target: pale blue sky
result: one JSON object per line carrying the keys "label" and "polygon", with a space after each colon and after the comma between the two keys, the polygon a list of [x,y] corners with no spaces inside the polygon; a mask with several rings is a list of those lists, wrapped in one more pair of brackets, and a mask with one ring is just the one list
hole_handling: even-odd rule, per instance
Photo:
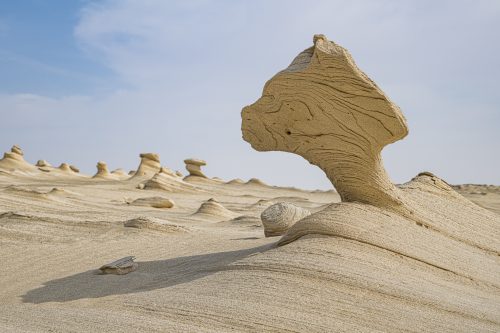
{"label": "pale blue sky", "polygon": [[500,72],[500,1],[294,1],[276,0],[164,1],[160,0],[82,1],[21,0],[0,2],[0,149],[7,150],[15,143],[22,146],[29,162],[44,158],[54,164],[69,162],[78,166],[85,172],[93,174],[97,160],[105,160],[111,168],[136,168],[139,152],[158,152],[164,165],[184,171],[182,160],[187,157],[204,158],[208,163],[206,174],[227,179],[258,177],[272,184],[327,189],[330,185],[321,171],[297,156],[279,152],[257,153],[240,138],[240,109],[258,98],[265,82],[278,71],[286,67],[296,54],[311,45],[313,33],[322,33],[349,49],[360,67],[401,107],[409,123],[410,136],[384,150],[385,164],[394,182],[405,182],[422,170],[431,171],[452,183],[500,183],[500,95],[498,91]]}

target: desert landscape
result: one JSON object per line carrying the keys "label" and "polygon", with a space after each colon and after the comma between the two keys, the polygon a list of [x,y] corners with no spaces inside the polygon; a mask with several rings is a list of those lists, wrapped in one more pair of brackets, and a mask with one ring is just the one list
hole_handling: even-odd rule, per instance
{"label": "desert landscape", "polygon": [[105,161],[97,162],[95,175],[82,174],[78,167],[65,163],[54,167],[41,156],[26,156],[17,144],[0,161],[0,245],[3,265],[0,274],[0,332],[449,332],[500,332],[500,186],[467,184],[452,185],[425,170],[406,183],[394,185],[384,169],[380,152],[385,146],[406,137],[409,128],[401,111],[357,66],[347,50],[322,35],[314,35],[313,45],[299,54],[290,65],[266,83],[261,99],[242,109],[242,135],[257,151],[284,151],[300,155],[323,170],[332,184],[332,190],[312,190],[274,186],[257,179],[225,179],[223,175],[206,175],[202,167],[211,162],[191,157],[185,160],[186,170],[173,170],[162,164],[160,156],[153,152],[140,153],[136,170],[109,170]]}

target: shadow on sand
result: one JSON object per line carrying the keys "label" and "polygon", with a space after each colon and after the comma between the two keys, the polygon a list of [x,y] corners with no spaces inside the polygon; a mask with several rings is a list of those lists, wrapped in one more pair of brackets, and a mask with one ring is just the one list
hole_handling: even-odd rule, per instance
{"label": "shadow on sand", "polygon": [[138,262],[138,269],[134,272],[122,276],[112,275],[100,275],[97,270],[91,270],[66,277],[49,281],[41,287],[27,292],[22,298],[23,302],[28,303],[63,302],[86,298],[97,298],[112,295],[126,294],[165,288],[189,282],[218,272],[231,263],[254,254],[265,251],[273,247],[273,243],[261,246],[242,250],[207,254],[174,258],[165,260]]}

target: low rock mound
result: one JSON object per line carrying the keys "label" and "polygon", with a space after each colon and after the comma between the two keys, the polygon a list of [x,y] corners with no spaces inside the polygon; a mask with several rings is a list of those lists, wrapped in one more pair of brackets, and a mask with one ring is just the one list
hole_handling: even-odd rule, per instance
{"label": "low rock mound", "polygon": [[208,218],[213,219],[217,219],[222,220],[234,218],[240,215],[226,208],[221,204],[217,201],[212,198],[202,203],[198,210],[193,214],[197,216],[201,215]]}
{"label": "low rock mound", "polygon": [[167,172],[165,168],[162,168],[159,173],[155,174],[152,178],[148,180],[144,183],[139,184],[139,185],[143,184],[142,189],[157,189],[170,192],[178,192],[193,191],[197,189],[194,186],[186,182],[185,182],[174,173]]}
{"label": "low rock mound", "polygon": [[73,170],[71,169],[69,164],[65,163],[61,163],[61,165],[57,168],[61,171],[69,173],[73,173]]}
{"label": "low rock mound", "polygon": [[234,179],[233,179],[227,182],[227,184],[235,184],[240,185],[238,184],[242,184],[246,183],[241,179],[238,178]]}
{"label": "low rock mound", "polygon": [[124,225],[126,227],[151,230],[166,232],[170,233],[179,232],[188,232],[189,230],[188,228],[171,223],[157,218],[151,217],[142,216],[140,217],[134,218],[125,222]]}
{"label": "low rock mound", "polygon": [[270,206],[261,213],[261,218],[264,229],[264,233],[266,237],[270,237],[282,235],[286,233],[288,229],[298,221],[307,216],[312,215],[309,210],[296,206],[290,203],[282,202]]}
{"label": "low rock mound", "polygon": [[268,185],[259,179],[255,178],[252,178],[246,182],[246,184],[251,185],[268,186]]}
{"label": "low rock mound", "polygon": [[174,207],[175,204],[173,200],[166,198],[158,196],[156,197],[151,197],[139,198],[130,202],[126,202],[129,204],[135,206],[147,206],[155,208],[170,208]]}
{"label": "low rock mound", "polygon": [[80,173],[80,169],[77,167],[73,165],[71,165],[69,166],[72,171],[76,173]]}
{"label": "low rock mound", "polygon": [[115,177],[117,179],[121,180],[129,178],[129,176],[126,172],[126,171],[120,168],[119,168],[112,171],[111,170],[111,175]]}
{"label": "low rock mound", "polygon": [[13,171],[30,172],[35,172],[39,170],[34,166],[24,160],[24,154],[22,150],[18,145],[14,145],[9,152],[5,152],[3,157],[0,161],[0,169],[11,172]]}

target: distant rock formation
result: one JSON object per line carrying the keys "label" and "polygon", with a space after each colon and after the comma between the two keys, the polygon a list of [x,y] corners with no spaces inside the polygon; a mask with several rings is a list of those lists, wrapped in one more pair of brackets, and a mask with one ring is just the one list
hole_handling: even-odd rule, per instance
{"label": "distant rock formation", "polygon": [[137,171],[133,174],[132,178],[143,177],[151,177],[155,174],[159,172],[161,167],[159,155],[154,153],[141,153],[140,155],[141,161]]}
{"label": "distant rock formation", "polygon": [[203,173],[201,170],[201,166],[205,166],[207,163],[203,160],[190,158],[190,159],[183,160],[186,165],[186,168],[189,173],[189,176],[194,176],[198,177],[207,178]]}
{"label": "distant rock formation", "polygon": [[266,186],[268,185],[259,179],[255,178],[253,178],[249,179],[246,183],[246,184],[253,185]]}
{"label": "distant rock formation", "polygon": [[59,167],[58,168],[59,170],[64,172],[67,173],[73,173],[75,172],[71,169],[69,164],[67,163],[61,163]]}
{"label": "distant rock formation", "polygon": [[73,165],[71,165],[69,166],[72,171],[76,173],[79,173],[80,172],[79,168]]}
{"label": "distant rock formation", "polygon": [[244,181],[238,178],[234,179],[233,179],[227,182],[227,184],[244,184]]}
{"label": "distant rock formation", "polygon": [[123,169],[119,168],[112,171],[111,170],[111,174],[115,176],[116,178],[123,179],[128,177],[128,174]]}
{"label": "distant rock formation", "polygon": [[92,177],[94,178],[98,178],[105,179],[113,178],[109,171],[106,163],[102,161],[99,161],[96,166],[97,170],[96,174]]}
{"label": "distant rock formation", "polygon": [[36,164],[37,167],[51,167],[52,165],[45,160],[38,160]]}
{"label": "distant rock formation", "polygon": [[10,172],[14,171],[29,172],[34,172],[38,171],[37,167],[29,163],[24,160],[24,154],[22,150],[18,145],[14,145],[9,152],[5,152],[3,157],[0,161],[0,169],[2,169]]}
{"label": "distant rock formation", "polygon": [[261,213],[261,220],[264,227],[264,233],[266,237],[270,237],[282,235],[293,225],[298,221],[312,213],[309,210],[296,206],[290,203],[280,202],[270,206]]}

